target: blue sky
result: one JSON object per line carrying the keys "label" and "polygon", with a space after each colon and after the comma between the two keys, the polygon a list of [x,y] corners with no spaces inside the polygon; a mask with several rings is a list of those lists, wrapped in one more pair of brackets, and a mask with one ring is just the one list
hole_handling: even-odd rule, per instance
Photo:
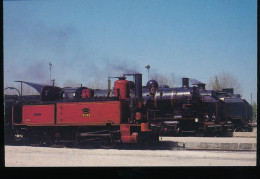
{"label": "blue sky", "polygon": [[147,83],[147,71],[144,66],[148,63],[151,67],[150,74],[161,74],[171,78],[176,78],[176,86],[181,85],[180,77],[191,77],[207,84],[211,77],[224,71],[234,76],[240,83],[242,96],[250,102],[250,93],[256,102],[257,93],[257,0],[251,0],[138,0],[68,0],[42,1],[4,1],[4,83],[14,87],[14,80],[21,80],[40,83],[49,81],[49,61],[53,64],[52,76],[61,87],[65,80],[73,80],[88,86],[96,83],[98,87],[107,86],[107,76],[118,76],[125,72],[138,72],[143,74],[143,83]]}

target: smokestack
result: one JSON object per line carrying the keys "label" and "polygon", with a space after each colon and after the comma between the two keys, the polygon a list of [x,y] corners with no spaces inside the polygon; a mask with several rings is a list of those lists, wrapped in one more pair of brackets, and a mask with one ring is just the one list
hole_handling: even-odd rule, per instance
{"label": "smokestack", "polygon": [[189,78],[182,78],[182,87],[185,88],[189,88]]}
{"label": "smokestack", "polygon": [[198,84],[197,84],[199,91],[204,91],[205,89],[206,84],[202,83]]}
{"label": "smokestack", "polygon": [[135,80],[135,96],[139,99],[143,98],[142,97],[142,74],[134,74]]}

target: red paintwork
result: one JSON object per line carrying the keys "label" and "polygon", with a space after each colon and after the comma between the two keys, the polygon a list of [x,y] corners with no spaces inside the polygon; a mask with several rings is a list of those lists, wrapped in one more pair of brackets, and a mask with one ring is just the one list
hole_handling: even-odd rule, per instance
{"label": "red paintwork", "polygon": [[[106,125],[106,123],[110,123],[113,125],[120,124],[121,122],[121,102],[119,101],[104,101],[100,102],[88,102],[66,103],[57,103],[57,119],[56,124],[59,125],[69,125],[67,124],[74,125]],[[86,111],[83,110],[85,109]]]}
{"label": "red paintwork", "polygon": [[136,107],[141,108],[143,107],[143,104],[140,100],[138,103],[138,106]]}
{"label": "red paintwork", "polygon": [[[130,91],[129,86],[129,82],[126,80],[117,80],[116,82],[115,80],[114,87],[114,94],[121,99],[124,99],[129,98]],[[119,90],[119,94],[118,93],[118,88]],[[120,94],[120,97],[119,95]]]}
{"label": "red paintwork", "polygon": [[94,97],[94,90],[90,89],[83,89],[82,92],[82,98],[89,98]]}
{"label": "red paintwork", "polygon": [[135,117],[136,120],[141,120],[142,116],[143,115],[139,112],[136,112]]}
{"label": "red paintwork", "polygon": [[86,91],[87,93],[86,89],[83,89],[82,92],[82,98],[87,98],[87,96]]}
{"label": "red paintwork", "polygon": [[130,136],[121,136],[121,139],[122,143],[138,143],[137,139],[138,135],[139,134],[135,132]]}
{"label": "red paintwork", "polygon": [[147,123],[141,123],[141,131],[144,132],[152,131],[153,130],[149,129],[149,124]]}
{"label": "red paintwork", "polygon": [[22,109],[22,124],[31,125],[54,125],[54,105],[24,105]]}
{"label": "red paintwork", "polygon": [[130,124],[121,124],[120,127],[121,136],[130,136]]}
{"label": "red paintwork", "polygon": [[133,132],[131,135],[130,130],[131,125],[129,124],[122,124],[120,125],[121,139],[122,143],[137,143],[137,142],[138,133],[137,132]]}

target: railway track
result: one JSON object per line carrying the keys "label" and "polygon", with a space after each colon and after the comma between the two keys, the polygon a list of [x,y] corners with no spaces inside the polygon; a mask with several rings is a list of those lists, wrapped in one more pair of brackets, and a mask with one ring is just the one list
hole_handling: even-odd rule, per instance
{"label": "railway track", "polygon": [[[257,133],[256,129],[252,132],[235,132],[226,136],[220,137],[194,137],[190,136],[180,137],[171,137],[161,136],[158,142],[135,144],[110,143],[108,143],[101,141],[91,141],[77,145],[75,145],[72,143],[64,143],[48,144],[50,145],[43,144],[39,141],[35,141],[31,143],[21,141],[16,143],[9,144],[9,145],[20,146],[48,147],[53,148],[67,148],[90,149],[108,149],[131,150],[222,150],[231,151],[229,150],[235,151],[233,150],[242,151],[240,150],[249,151],[255,151],[257,147],[256,142],[256,137]],[[232,137],[228,137],[231,135]]]}

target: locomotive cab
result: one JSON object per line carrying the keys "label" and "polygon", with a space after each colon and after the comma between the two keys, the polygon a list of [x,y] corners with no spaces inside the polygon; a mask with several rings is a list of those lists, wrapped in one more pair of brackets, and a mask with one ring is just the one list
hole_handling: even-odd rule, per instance
{"label": "locomotive cab", "polygon": [[44,102],[45,101],[60,100],[63,99],[63,92],[61,88],[53,86],[44,86],[41,92],[41,98]]}

